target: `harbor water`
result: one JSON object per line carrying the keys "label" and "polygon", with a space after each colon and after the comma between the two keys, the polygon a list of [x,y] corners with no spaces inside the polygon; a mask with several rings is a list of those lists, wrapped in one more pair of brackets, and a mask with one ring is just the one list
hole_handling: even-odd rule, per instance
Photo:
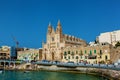
{"label": "harbor water", "polygon": [[27,72],[21,71],[5,71],[2,73],[0,73],[0,80],[110,80],[99,76],[86,74],[75,73],[67,72],[55,72],[41,71],[25,71]]}

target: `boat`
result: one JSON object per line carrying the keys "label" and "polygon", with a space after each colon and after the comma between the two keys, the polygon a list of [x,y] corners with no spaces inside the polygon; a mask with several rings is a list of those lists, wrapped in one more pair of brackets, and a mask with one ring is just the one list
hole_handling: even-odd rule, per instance
{"label": "boat", "polygon": [[3,73],[3,69],[0,69],[0,74]]}
{"label": "boat", "polygon": [[24,73],[29,73],[31,71],[24,71]]}

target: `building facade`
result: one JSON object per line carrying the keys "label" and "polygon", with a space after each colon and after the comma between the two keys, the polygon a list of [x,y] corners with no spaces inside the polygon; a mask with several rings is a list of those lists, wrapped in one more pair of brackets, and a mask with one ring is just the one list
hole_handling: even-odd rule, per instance
{"label": "building facade", "polygon": [[29,49],[22,51],[18,51],[17,56],[18,61],[19,60],[30,61],[35,60],[39,60],[40,56],[39,49]]}
{"label": "building facade", "polygon": [[70,35],[63,34],[62,29],[62,27],[60,22],[59,20],[57,25],[56,32],[54,29],[50,23],[49,22],[47,34],[46,37],[47,35],[47,40],[45,44],[43,41],[42,45],[43,49],[42,54],[42,60],[58,61],[62,61],[63,57],[63,55],[64,51],[63,51],[65,47],[70,46],[86,46],[87,45],[85,41],[83,40]]}
{"label": "building facade", "polygon": [[116,31],[109,32],[101,33],[99,37],[98,35],[98,39],[99,43],[106,43],[106,42],[113,45],[113,47],[116,43],[116,42],[120,41],[120,35],[119,37],[120,33],[120,30],[116,30]]}
{"label": "building facade", "polygon": [[113,47],[111,50],[111,61],[115,63],[116,62],[119,60],[120,60],[120,46],[116,48]]}
{"label": "building facade", "polygon": [[110,55],[111,49],[110,45],[105,45],[103,46],[89,46],[83,47],[85,46],[77,47],[67,47],[64,49],[64,53],[62,61],[64,62],[68,62],[83,63],[81,62],[93,64],[102,63],[109,63],[110,61]]}
{"label": "building facade", "polygon": [[0,59],[5,59],[3,60],[7,59],[10,59],[10,51],[11,53],[10,48],[9,46],[3,46],[1,47],[0,48]]}

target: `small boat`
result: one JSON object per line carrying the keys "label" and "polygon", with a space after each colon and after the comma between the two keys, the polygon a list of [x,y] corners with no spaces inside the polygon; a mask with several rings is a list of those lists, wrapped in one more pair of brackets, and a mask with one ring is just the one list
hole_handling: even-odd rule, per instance
{"label": "small boat", "polygon": [[3,73],[3,69],[0,69],[0,73]]}
{"label": "small boat", "polygon": [[0,71],[0,73],[3,73],[3,71]]}
{"label": "small boat", "polygon": [[29,73],[31,71],[24,71],[24,73]]}

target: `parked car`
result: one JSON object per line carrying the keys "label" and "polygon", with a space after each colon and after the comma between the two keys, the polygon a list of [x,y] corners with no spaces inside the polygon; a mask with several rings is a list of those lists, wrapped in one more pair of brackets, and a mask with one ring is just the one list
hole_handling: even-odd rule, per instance
{"label": "parked car", "polygon": [[53,65],[54,64],[60,63],[60,61],[52,61]]}
{"label": "parked car", "polygon": [[113,64],[108,64],[107,66],[111,68],[115,67],[115,65]]}
{"label": "parked car", "polygon": [[37,62],[35,60],[31,60],[31,64],[33,62]]}
{"label": "parked car", "polygon": [[69,61],[69,62],[66,63],[68,64],[74,64],[74,62],[73,61]]}
{"label": "parked car", "polygon": [[47,62],[47,63],[51,61],[46,60],[42,60],[42,62]]}
{"label": "parked car", "polygon": [[104,67],[103,68],[107,67],[107,64],[100,64],[100,67]]}

